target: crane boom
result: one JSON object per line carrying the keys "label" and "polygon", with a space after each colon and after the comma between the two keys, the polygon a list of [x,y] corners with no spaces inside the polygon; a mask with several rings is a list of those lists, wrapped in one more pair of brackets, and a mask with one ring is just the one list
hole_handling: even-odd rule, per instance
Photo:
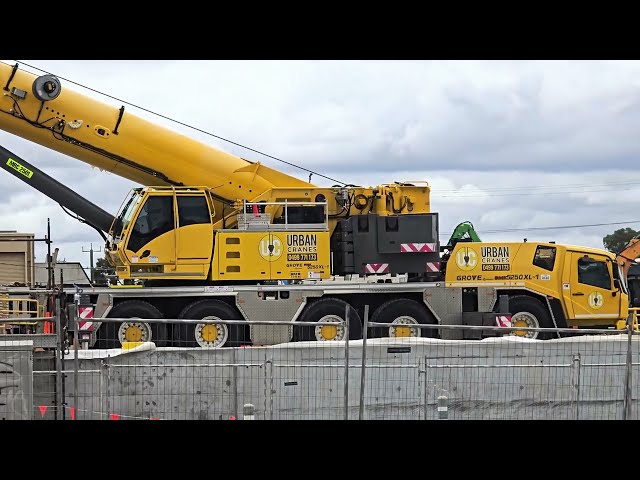
{"label": "crane boom", "polygon": [[108,233],[115,217],[83,197],[68,187],[62,184],[34,166],[0,145],[0,163],[3,169],[22,181],[33,187],[79,216],[83,218],[85,222],[104,232]]}
{"label": "crane boom", "polygon": [[[0,84],[5,88],[0,100],[0,129],[77,159],[99,168],[143,185],[155,186],[206,185],[213,189],[213,193],[218,202],[230,204],[241,198],[252,199],[275,187],[314,187],[309,183],[256,162],[252,162],[225,152],[134,115],[123,108],[117,108],[68,89],[62,89],[59,80],[51,74],[39,77],[16,67],[0,63]],[[223,212],[218,204],[215,211]]]}

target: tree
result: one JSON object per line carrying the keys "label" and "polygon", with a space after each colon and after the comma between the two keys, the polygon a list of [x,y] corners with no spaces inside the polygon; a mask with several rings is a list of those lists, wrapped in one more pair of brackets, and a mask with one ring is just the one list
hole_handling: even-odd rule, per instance
{"label": "tree", "polygon": [[625,228],[619,229],[603,238],[603,243],[605,248],[609,251],[617,254],[624,248],[631,238],[640,234],[640,232],[627,227]]}
{"label": "tree", "polygon": [[110,284],[114,284],[116,282],[106,276],[108,275],[115,275],[115,268],[111,266],[108,262],[106,258],[101,258],[97,260],[94,270],[95,286],[106,286]]}

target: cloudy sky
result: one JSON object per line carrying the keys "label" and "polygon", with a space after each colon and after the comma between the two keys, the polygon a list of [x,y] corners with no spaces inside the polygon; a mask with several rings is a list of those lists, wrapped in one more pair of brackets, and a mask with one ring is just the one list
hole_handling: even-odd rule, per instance
{"label": "cloudy sky", "polygon": [[[441,241],[445,243],[457,223],[470,220],[484,241],[550,240],[602,248],[602,237],[622,227],[640,230],[640,173],[636,168],[640,154],[640,61],[78,61],[24,60],[28,64],[160,114],[347,183],[374,185],[407,180],[427,180],[431,186],[432,209],[440,214]],[[103,242],[94,230],[67,216],[57,204],[6,173],[0,172],[0,230],[16,230],[44,237],[47,217],[51,218],[52,238],[62,259],[79,261],[88,267],[90,246],[100,250]],[[0,130],[0,143],[113,214],[134,184]],[[126,110],[222,149],[306,179],[307,173],[127,105]],[[120,108],[122,102],[97,95],[62,79],[63,88],[73,88]],[[45,244],[36,244],[36,261],[45,261]],[[320,186],[332,184],[315,176],[312,181]]]}

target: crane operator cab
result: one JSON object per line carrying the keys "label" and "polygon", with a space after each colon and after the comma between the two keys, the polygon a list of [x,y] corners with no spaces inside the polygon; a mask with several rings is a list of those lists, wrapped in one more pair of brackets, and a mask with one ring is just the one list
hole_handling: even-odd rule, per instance
{"label": "crane operator cab", "polygon": [[207,187],[146,187],[133,189],[129,197],[123,204],[111,228],[111,241],[108,245],[108,254],[120,278],[226,281],[259,281],[317,279],[327,278],[331,275],[327,202],[255,202],[239,201],[225,213],[225,221],[216,215],[215,200]]}

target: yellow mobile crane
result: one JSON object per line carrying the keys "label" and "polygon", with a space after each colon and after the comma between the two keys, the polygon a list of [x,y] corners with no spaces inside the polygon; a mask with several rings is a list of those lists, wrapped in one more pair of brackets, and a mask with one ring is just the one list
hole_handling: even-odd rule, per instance
{"label": "yellow mobile crane", "polygon": [[[495,324],[501,297],[510,299],[509,311],[526,319],[526,325],[547,327],[571,324],[608,324],[626,317],[626,290],[613,280],[612,255],[602,251],[544,244],[456,243],[446,268],[440,257],[438,214],[430,211],[430,188],[427,182],[398,182],[369,187],[346,185],[320,187],[249,160],[229,154],[138,117],[125,110],[104,104],[66,88],[55,75],[37,76],[10,65],[0,64],[0,84],[5,86],[0,102],[0,129],[144,185],[133,190],[107,230],[106,250],[119,278],[144,280],[145,286],[139,289],[93,289],[87,292],[95,309],[94,318],[153,318],[340,321],[348,308],[351,338],[360,338],[364,305],[371,307],[373,321],[396,324],[382,335],[396,336],[421,335],[415,324]],[[101,328],[91,334],[101,347],[117,341],[154,339],[160,346],[173,340],[209,348],[246,342],[273,343],[292,339],[292,329],[230,328],[225,325],[152,325],[132,320],[112,330]],[[602,259],[610,276],[610,298],[599,293],[597,299],[607,304],[606,312],[581,313],[568,299],[565,284],[578,281],[574,254]],[[294,329],[293,339],[337,340],[345,336],[340,324],[333,328]],[[8,152],[4,161],[5,169],[28,184],[35,177],[25,161]],[[551,270],[539,271],[535,262],[544,263],[552,256]]]}

